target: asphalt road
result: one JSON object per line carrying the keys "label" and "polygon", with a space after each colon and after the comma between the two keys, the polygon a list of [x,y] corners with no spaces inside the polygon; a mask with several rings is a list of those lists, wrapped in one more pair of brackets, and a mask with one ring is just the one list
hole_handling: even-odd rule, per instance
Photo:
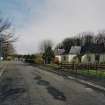
{"label": "asphalt road", "polygon": [[63,77],[50,72],[45,71],[40,69],[36,67],[33,67],[29,65],[18,62],[10,62],[6,64],[6,66],[5,70],[3,74],[0,78],[0,105],[105,105],[105,97],[104,93],[100,92],[81,84],[72,80],[67,79]]}

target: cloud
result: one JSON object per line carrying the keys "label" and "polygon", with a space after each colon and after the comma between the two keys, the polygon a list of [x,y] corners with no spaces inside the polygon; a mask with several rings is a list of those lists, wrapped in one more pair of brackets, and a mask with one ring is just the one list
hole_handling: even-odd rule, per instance
{"label": "cloud", "polygon": [[[31,19],[30,22],[26,22],[25,25],[26,26],[17,32],[20,36],[20,41],[17,42],[17,51],[21,53],[26,53],[31,52],[33,53],[38,51],[39,44],[41,40],[47,39],[51,39],[55,44],[59,42],[66,37],[69,37],[74,35],[77,33],[84,31],[97,31],[105,28],[104,19],[105,17],[104,12],[105,6],[104,8],[105,1],[103,0],[62,0],[41,0],[38,4],[37,8],[34,8],[33,5],[33,0],[30,1],[32,2],[28,2],[31,0],[27,0],[28,7],[31,9],[31,16],[30,14]],[[45,2],[40,2],[43,1]],[[35,3],[37,3],[36,1]]]}

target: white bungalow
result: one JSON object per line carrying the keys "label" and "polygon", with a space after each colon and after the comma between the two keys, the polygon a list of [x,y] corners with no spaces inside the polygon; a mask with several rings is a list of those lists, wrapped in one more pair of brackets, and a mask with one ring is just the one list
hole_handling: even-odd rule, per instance
{"label": "white bungalow", "polygon": [[104,48],[101,47],[103,46],[99,46],[94,45],[90,46],[87,46],[87,47],[84,51],[84,47],[83,50],[84,53],[81,59],[81,63],[105,63],[105,55]]}
{"label": "white bungalow", "polygon": [[101,53],[99,54],[92,53],[88,54],[84,54],[81,59],[81,63],[105,63],[105,54]]}
{"label": "white bungalow", "polygon": [[105,63],[105,54],[103,53],[104,54],[100,54],[100,57],[99,62],[101,63]]}
{"label": "white bungalow", "polygon": [[81,58],[81,63],[86,63],[84,64],[89,63],[95,63],[96,62],[95,58],[95,54],[84,54]]}
{"label": "white bungalow", "polygon": [[81,47],[79,46],[72,46],[70,50],[69,54],[62,55],[61,58],[61,62],[64,63],[80,63],[80,61],[79,56],[81,51]]}
{"label": "white bungalow", "polygon": [[61,52],[54,57],[57,57],[58,58],[60,63],[85,63],[83,64],[90,63],[105,63],[105,53],[104,48],[100,47],[102,46],[93,45],[91,46],[72,46],[69,53],[67,54],[63,54],[64,50],[65,49],[61,49],[57,52]]}

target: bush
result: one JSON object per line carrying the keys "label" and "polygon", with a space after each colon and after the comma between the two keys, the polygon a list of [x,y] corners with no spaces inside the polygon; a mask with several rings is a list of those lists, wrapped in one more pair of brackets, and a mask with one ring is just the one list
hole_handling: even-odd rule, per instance
{"label": "bush", "polygon": [[38,57],[33,61],[37,64],[43,64],[44,62],[42,58]]}
{"label": "bush", "polygon": [[34,63],[34,59],[37,57],[34,55],[25,55],[24,58],[25,58],[25,62],[30,63]]}

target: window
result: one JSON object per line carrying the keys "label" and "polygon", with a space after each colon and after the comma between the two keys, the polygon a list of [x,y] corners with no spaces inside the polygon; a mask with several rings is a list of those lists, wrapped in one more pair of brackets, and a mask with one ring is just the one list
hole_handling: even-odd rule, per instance
{"label": "window", "polygon": [[97,54],[96,53],[95,58],[96,62],[100,62],[99,61],[100,56]]}

